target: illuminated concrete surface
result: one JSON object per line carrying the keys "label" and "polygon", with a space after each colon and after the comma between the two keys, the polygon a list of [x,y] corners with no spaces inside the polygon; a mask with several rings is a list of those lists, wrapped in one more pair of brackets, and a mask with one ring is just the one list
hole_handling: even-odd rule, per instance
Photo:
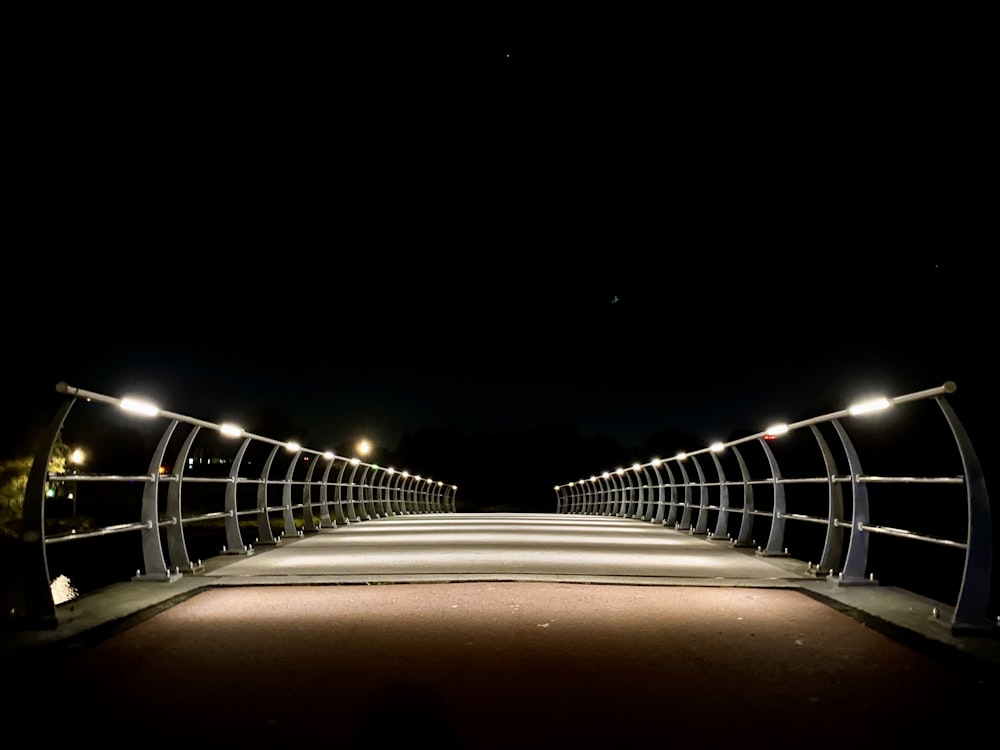
{"label": "illuminated concrete surface", "polygon": [[207,574],[211,578],[254,578],[304,576],[329,582],[356,582],[378,580],[420,580],[443,576],[453,579],[551,576],[591,580],[652,579],[661,582],[706,581],[717,580],[731,584],[744,580],[759,582],[808,577],[803,569],[798,575],[748,551],[736,551],[727,542],[713,541],[633,519],[520,514],[449,514],[377,519],[301,537],[267,551],[236,560]]}

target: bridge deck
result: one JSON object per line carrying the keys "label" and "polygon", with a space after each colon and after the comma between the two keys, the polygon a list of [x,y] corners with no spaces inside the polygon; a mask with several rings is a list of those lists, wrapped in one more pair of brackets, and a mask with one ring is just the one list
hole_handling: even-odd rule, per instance
{"label": "bridge deck", "polygon": [[122,582],[61,607],[56,630],[5,634],[4,649],[18,657],[22,686],[10,713],[42,721],[51,709],[32,696],[72,696],[73,716],[87,723],[73,735],[132,737],[149,747],[290,740],[322,742],[324,747],[383,747],[400,742],[464,748],[540,747],[691,740],[704,747],[793,745],[812,748],[873,747],[889,742],[950,741],[993,726],[1000,652],[992,639],[956,639],[929,613],[935,602],[882,586],[844,587],[808,576],[801,560],[757,557],[753,552],[635,520],[579,517],[457,514],[378,519],[301,537],[248,556],[222,556],[206,561],[206,572],[170,583]]}

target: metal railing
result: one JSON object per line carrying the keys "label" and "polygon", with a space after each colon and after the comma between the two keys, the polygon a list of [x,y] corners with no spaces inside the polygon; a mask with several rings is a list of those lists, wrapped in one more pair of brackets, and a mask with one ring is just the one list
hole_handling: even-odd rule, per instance
{"label": "metal railing", "polygon": [[[877,535],[917,541],[964,551],[964,568],[950,626],[955,635],[998,631],[998,623],[989,617],[992,568],[992,520],[984,474],[967,433],[945,397],[957,388],[951,381],[942,386],[891,398],[874,399],[843,410],[789,424],[775,425],[761,432],[701,449],[601,473],[555,487],[557,512],[635,518],[742,547],[757,547],[756,553],[763,556],[786,556],[786,520],[825,526],[818,562],[807,564],[809,574],[836,577],[837,584],[846,586],[878,583],[868,571],[870,539]],[[865,415],[919,401],[935,401],[949,426],[963,471],[959,476],[881,476],[864,474],[856,445],[845,426],[844,421],[870,419]],[[957,486],[964,490],[966,502],[953,529],[965,529],[954,537],[871,523],[868,486],[879,484]],[[825,468],[822,475],[789,478],[782,475],[774,448],[788,433],[806,429],[811,432]],[[785,487],[810,484],[825,487],[825,515],[788,512]],[[766,476],[754,476],[740,447],[749,442],[759,446],[766,461]],[[830,443],[820,427],[832,428],[847,464],[848,472],[842,474]],[[766,545],[757,546],[753,540],[754,519],[762,516],[770,520]],[[721,458],[730,455],[741,478],[728,479]],[[770,508],[760,508],[753,491],[761,486],[768,489]],[[716,477],[708,477],[699,457],[709,457]],[[742,490],[742,504],[735,504],[732,489]],[[734,536],[729,529],[736,518],[740,523]],[[849,498],[844,498],[844,486],[851,488]],[[917,521],[915,510],[907,518]]]}
{"label": "metal railing", "polygon": [[[200,560],[192,561],[184,535],[185,525],[223,519],[226,541],[221,554],[253,555],[253,545],[244,542],[239,518],[252,515],[256,520],[257,545],[279,545],[283,538],[381,517],[415,514],[454,512],[457,487],[417,475],[250,433],[234,425],[218,424],[161,409],[130,398],[117,398],[59,383],[55,389],[66,396],[50,425],[30,470],[25,493],[21,547],[23,611],[14,613],[33,625],[53,628],[57,621],[46,547],[97,537],[139,532],[143,567],[131,580],[169,582],[204,569]],[[52,457],[72,408],[80,402],[119,407],[137,417],[167,421],[143,474],[83,473],[57,473],[50,471]],[[61,533],[47,533],[46,502],[52,487],[70,482],[75,490],[81,482],[141,487],[138,520]],[[197,437],[205,430],[239,441],[224,476],[185,476]],[[186,515],[182,506],[183,489],[197,484],[217,484],[225,488],[222,497],[213,501],[223,509]],[[258,476],[246,476],[246,457],[251,445],[270,446]],[[163,471],[166,454],[181,424],[191,427],[177,449],[171,474]],[[256,489],[254,508],[238,508],[238,489],[249,485]],[[282,478],[272,477],[276,457],[282,448],[291,455]],[[281,504],[273,504],[268,494],[271,487],[280,488]],[[276,534],[273,515],[280,516],[282,529]],[[159,490],[166,486],[165,499]]]}

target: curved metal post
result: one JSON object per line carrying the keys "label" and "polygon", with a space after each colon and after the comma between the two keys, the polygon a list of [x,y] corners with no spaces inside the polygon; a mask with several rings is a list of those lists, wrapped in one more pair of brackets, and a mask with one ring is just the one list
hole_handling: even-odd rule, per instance
{"label": "curved metal post", "polygon": [[[166,511],[167,517],[177,518],[177,523],[166,527],[165,535],[167,540],[167,547],[170,564],[178,570],[188,573],[196,572],[196,568],[191,563],[185,541],[183,530],[183,518],[181,498],[184,472],[191,447],[200,430],[200,425],[194,425],[188,434],[179,450],[175,460],[175,472],[176,480],[168,484]],[[201,570],[205,567],[199,564],[197,570]]]}
{"label": "curved metal post", "polygon": [[373,465],[368,467],[362,477],[363,498],[365,498],[369,517],[373,519],[384,517],[379,500],[376,494],[376,483],[379,473],[379,468]]}
{"label": "curved metal post", "polygon": [[368,476],[372,469],[371,465],[366,465],[359,480],[359,496],[360,504],[365,516],[364,520],[370,520],[379,517],[372,504],[371,485]]}
{"label": "curved metal post", "polygon": [[331,456],[328,460],[321,479],[319,504],[320,520],[320,528],[326,528],[335,527],[336,523],[331,518],[329,510],[329,502],[328,485],[330,473],[335,461],[335,457]]}
{"label": "curved metal post", "polygon": [[412,515],[414,512],[410,490],[410,486],[415,478],[407,473],[403,477],[400,487],[400,495],[405,515]]}
{"label": "curved metal post", "polygon": [[395,515],[403,515],[403,510],[399,495],[399,485],[402,479],[402,475],[393,469],[389,470],[390,478],[388,488],[389,493],[390,505]]}
{"label": "curved metal post", "polygon": [[616,495],[614,515],[618,517],[625,517],[627,513],[627,504],[628,500],[624,481],[622,477],[624,474],[624,468],[619,468],[610,474],[610,479],[614,482]]}
{"label": "curved metal post", "polygon": [[287,468],[282,490],[283,536],[289,536],[298,537],[300,534],[296,526],[292,505],[292,482],[296,463],[302,454],[302,450],[298,450],[292,457]]}
{"label": "curved metal post", "polygon": [[642,520],[647,521],[651,521],[654,515],[653,489],[651,477],[646,467],[642,466],[639,470],[643,473],[643,483],[640,498],[640,510],[639,515]]}
{"label": "curved metal post", "polygon": [[387,476],[387,471],[383,469],[379,469],[378,482],[376,487],[377,491],[377,501],[380,514],[383,517],[388,517],[394,515],[388,500],[388,493],[385,484]]}
{"label": "curved metal post", "polygon": [[754,547],[754,541],[752,536],[754,516],[753,487],[747,467],[738,446],[731,446],[740,468],[743,485],[743,504],[741,516],[741,523],[737,538],[733,543],[733,547]]}
{"label": "curved metal post", "polygon": [[436,485],[431,479],[424,479],[426,485],[424,490],[425,506],[425,512],[430,513],[434,512],[434,495],[436,491]]}
{"label": "curved metal post", "polygon": [[869,521],[869,506],[867,486],[858,479],[862,474],[861,464],[853,444],[839,420],[834,419],[832,423],[842,444],[847,457],[852,489],[852,511],[851,532],[844,568],[838,580],[841,585],[875,584],[873,579],[865,577],[867,565],[869,537],[867,531],[864,527]]}
{"label": "curved metal post", "polygon": [[413,504],[414,512],[418,514],[423,514],[424,510],[423,505],[423,498],[422,487],[423,481],[422,477],[414,476],[410,488]]}
{"label": "curved metal post", "polygon": [[348,479],[348,501],[349,515],[356,515],[357,520],[364,521],[370,520],[363,503],[359,502],[355,505],[356,500],[355,489],[358,486],[355,480],[358,470],[361,465],[360,461],[352,458],[351,463],[353,468]]}
{"label": "curved metal post", "polygon": [[621,476],[624,478],[623,484],[627,484],[626,495],[626,504],[625,517],[635,519],[638,515],[638,477],[631,468],[624,471]]}
{"label": "curved metal post", "polygon": [[601,515],[611,516],[615,515],[616,505],[616,500],[615,485],[611,482],[611,472],[605,472],[601,474],[601,479],[604,492],[604,498],[602,511]]}
{"label": "curved metal post", "polygon": [[343,487],[343,480],[345,472],[349,462],[345,459],[341,466],[336,482],[335,518],[337,525],[345,525],[358,520],[354,514],[353,505],[347,505],[347,511],[348,515],[346,517],[344,509],[345,503]]}
{"label": "curved metal post", "polygon": [[26,487],[22,513],[23,523],[20,546],[22,573],[21,579],[24,616],[32,625],[53,628],[57,626],[56,606],[53,599],[45,543],[45,505],[48,471],[55,445],[67,415],[77,400],[70,396],[63,402],[52,421],[31,466]]}
{"label": "curved metal post", "polygon": [[838,569],[841,563],[843,543],[843,531],[840,523],[843,519],[843,494],[840,485],[835,481],[838,471],[834,457],[827,442],[816,425],[810,425],[810,429],[822,454],[827,475],[828,495],[828,520],[823,550],[817,565],[808,569],[816,576],[827,576]]}
{"label": "curved metal post", "polygon": [[684,489],[684,498],[682,516],[680,522],[675,526],[677,530],[687,531],[691,529],[691,519],[693,507],[691,500],[691,483],[687,472],[683,464],[683,460],[678,460],[677,465],[681,472]]}
{"label": "curved metal post", "polygon": [[315,520],[312,503],[312,495],[311,491],[314,471],[318,463],[318,459],[310,460],[304,481],[302,499],[302,532],[314,532],[318,530]]}
{"label": "curved metal post", "polygon": [[[175,419],[169,422],[151,458],[148,470],[150,481],[144,483],[141,505],[141,521],[147,525],[140,532],[144,569],[145,573],[134,576],[132,580],[174,581],[180,578],[180,574],[171,575],[167,568],[163,552],[161,534],[159,526],[158,492],[159,484],[159,471],[171,436],[179,421]],[[178,524],[180,519],[174,519]]]}
{"label": "curved metal post", "polygon": [[784,546],[785,512],[785,500],[784,485],[780,483],[782,477],[775,457],[766,440],[762,437],[757,442],[762,446],[770,467],[774,496],[769,537],[766,548],[756,551],[763,556],[787,556]]}
{"label": "curved metal post", "polygon": [[652,520],[653,523],[660,524],[664,523],[666,508],[666,489],[664,485],[663,478],[660,472],[661,461],[656,461],[652,467],[656,477],[657,491],[656,512]]}
{"label": "curved metal post", "polygon": [[434,509],[434,494],[436,490],[436,485],[430,479],[424,478],[424,485],[423,495],[424,501],[424,509],[425,513],[432,513]]}
{"label": "curved metal post", "polygon": [[670,527],[676,527],[677,523],[677,515],[679,505],[677,495],[677,489],[678,485],[668,462],[664,462],[662,465],[667,472],[670,484],[670,491],[669,510],[664,525]]}
{"label": "curved metal post", "polygon": [[578,484],[579,490],[570,511],[577,514],[594,514],[596,510],[596,504],[595,500],[597,487],[595,477],[581,480]]}
{"label": "curved metal post", "polygon": [[958,448],[962,463],[968,504],[966,553],[962,581],[952,619],[952,631],[959,633],[980,631],[986,629],[997,632],[997,623],[988,621],[988,609],[991,591],[992,553],[992,522],[988,495],[983,471],[967,433],[944,396],[935,399],[950,427]]}
{"label": "curved metal post", "polygon": [[430,482],[426,478],[418,477],[417,491],[418,507],[422,513],[429,513],[429,490]]}
{"label": "curved metal post", "polygon": [[704,473],[696,456],[690,456],[695,468],[698,476],[699,488],[699,506],[695,526],[691,531],[692,534],[703,535],[707,535],[708,531],[709,499],[709,494]]}
{"label": "curved metal post", "polygon": [[446,485],[445,491],[446,507],[446,511],[452,513],[456,512],[455,497],[458,488],[454,485]]}
{"label": "curved metal post", "polygon": [[438,485],[437,483],[430,479],[425,479],[426,485],[425,494],[426,510],[429,514],[435,512],[435,501]]}
{"label": "curved metal post", "polygon": [[270,470],[278,448],[277,444],[272,449],[266,460],[262,471],[257,493],[257,508],[258,544],[267,544],[272,545],[277,544],[281,541],[274,538],[268,513],[268,485]]}
{"label": "curved metal post", "polygon": [[724,471],[721,462],[714,452],[710,454],[716,469],[720,488],[719,499],[719,509],[715,531],[709,534],[709,538],[715,540],[729,540],[728,530],[729,518],[729,494]]}
{"label": "curved metal post", "polygon": [[405,488],[405,496],[407,499],[406,503],[408,510],[411,514],[420,514],[417,487],[419,480],[415,475],[409,475]]}
{"label": "curved metal post", "polygon": [[601,487],[596,476],[593,476],[585,480],[586,489],[583,494],[582,508],[582,512],[591,515],[600,515],[600,501]]}
{"label": "curved metal post", "polygon": [[432,506],[433,512],[438,513],[442,513],[441,498],[444,489],[444,485],[442,481],[438,480],[434,490]]}
{"label": "curved metal post", "polygon": [[237,491],[240,467],[251,439],[246,437],[237,451],[232,463],[229,476],[229,481],[226,486],[224,507],[227,514],[225,521],[226,539],[226,546],[222,549],[223,554],[244,554],[250,550],[243,544],[239,523],[237,500]]}

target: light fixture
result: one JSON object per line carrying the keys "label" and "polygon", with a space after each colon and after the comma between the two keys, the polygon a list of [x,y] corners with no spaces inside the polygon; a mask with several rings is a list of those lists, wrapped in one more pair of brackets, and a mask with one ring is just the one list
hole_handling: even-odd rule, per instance
{"label": "light fixture", "polygon": [[219,428],[219,432],[224,435],[230,437],[241,437],[243,434],[243,430],[240,426],[230,423],[223,423]]}
{"label": "light fixture", "polygon": [[849,407],[848,413],[853,416],[875,412],[889,408],[891,404],[887,398],[883,397],[878,397],[858,403]]}
{"label": "light fixture", "polygon": [[160,409],[156,406],[149,402],[129,397],[121,398],[119,405],[121,409],[144,416],[156,416],[160,413]]}

